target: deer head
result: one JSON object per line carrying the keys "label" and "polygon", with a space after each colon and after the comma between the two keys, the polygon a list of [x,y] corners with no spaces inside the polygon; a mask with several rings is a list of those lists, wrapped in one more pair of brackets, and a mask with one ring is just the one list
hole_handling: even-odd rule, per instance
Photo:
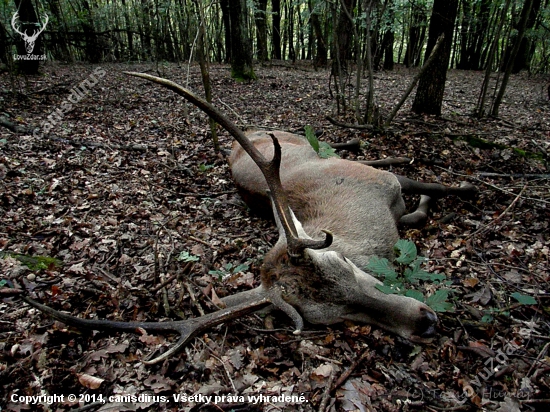
{"label": "deer head", "polygon": [[28,54],[30,54],[34,51],[35,42],[40,34],[43,32],[49,20],[48,16],[44,14],[45,21],[42,26],[39,30],[35,30],[31,36],[27,35],[26,30],[22,32],[18,29],[16,23],[18,19],[19,14],[17,12],[13,15],[11,23],[14,30],[16,32],[21,36],[25,43],[25,47]]}
{"label": "deer head", "polygon": [[[378,280],[360,268],[347,255],[345,231],[353,228],[339,228],[335,225],[337,237],[323,227],[316,227],[310,218],[305,228],[290,207],[289,197],[297,197],[295,190],[285,190],[281,181],[282,148],[279,142],[280,132],[263,134],[264,145],[259,145],[210,104],[186,89],[168,80],[141,73],[128,72],[127,74],[143,78],[161,85],[175,92],[197,106],[222,126],[237,140],[239,147],[234,149],[231,161],[233,173],[239,185],[243,185],[250,181],[261,179],[260,191],[270,202],[279,232],[279,239],[271,251],[266,254],[261,270],[261,285],[254,289],[223,298],[227,307],[199,318],[172,322],[123,322],[82,319],[56,311],[27,297],[22,298],[30,304],[63,322],[77,327],[131,331],[141,328],[150,331],[172,331],[180,334],[180,339],[173,347],[162,355],[145,363],[156,363],[170,356],[181,348],[196,334],[212,326],[271,305],[280,309],[290,316],[294,323],[296,334],[304,328],[304,319],[313,324],[332,324],[346,319],[374,324],[413,341],[426,342],[434,336],[437,317],[428,306],[411,298],[395,295],[386,295],[377,289]],[[368,239],[388,238],[392,242],[397,233],[395,226],[403,209],[398,180],[386,171],[371,175],[374,183],[373,190],[391,191],[390,200],[383,200],[390,205],[396,203],[394,212],[387,212],[384,216],[376,214],[375,219],[388,219],[390,234],[385,233],[386,227],[375,229],[382,232]],[[244,159],[246,172],[254,175],[250,178],[239,179],[239,159]],[[341,168],[330,162],[318,167]],[[247,162],[251,162],[259,173],[255,173]],[[352,175],[356,174],[354,169],[346,169]],[[305,213],[301,207],[298,217]],[[331,219],[338,221],[337,213]],[[324,202],[319,197],[316,202]],[[389,248],[385,245],[381,250]]]}

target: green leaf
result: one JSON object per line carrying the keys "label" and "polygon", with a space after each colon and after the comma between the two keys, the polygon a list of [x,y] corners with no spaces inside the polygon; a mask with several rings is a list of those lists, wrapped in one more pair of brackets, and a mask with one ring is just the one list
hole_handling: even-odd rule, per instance
{"label": "green leaf", "polygon": [[396,261],[399,263],[407,265],[411,263],[416,259],[417,255],[417,251],[416,247],[414,243],[408,240],[403,239],[399,239],[395,245],[394,248],[397,254]]}
{"label": "green leaf", "polygon": [[422,293],[422,292],[415,290],[407,290],[405,294],[405,296],[413,298],[421,302],[423,302],[425,301],[424,296]]}
{"label": "green leaf", "polygon": [[310,125],[306,125],[304,128],[306,138],[316,153],[319,153],[319,142],[315,134],[313,127]]}
{"label": "green leaf", "polygon": [[373,272],[377,275],[382,276],[386,279],[397,279],[397,272],[393,268],[387,258],[379,258],[376,256],[372,256],[366,268]]}
{"label": "green leaf", "polygon": [[518,292],[515,292],[510,295],[515,299],[521,304],[526,305],[530,305],[537,304],[537,301],[531,296],[522,294]]}
{"label": "green leaf", "polygon": [[199,166],[199,171],[203,173],[213,168],[215,166],[211,165],[201,164]]}
{"label": "green leaf", "polygon": [[247,264],[241,264],[237,266],[232,270],[233,273],[237,273],[241,272],[246,271],[249,269],[249,265]]}
{"label": "green leaf", "polygon": [[417,271],[412,273],[411,278],[411,279],[415,280],[432,281],[432,282],[437,281],[441,281],[446,279],[445,275],[444,275],[437,273],[431,273],[420,269]]}
{"label": "green leaf", "polygon": [[429,296],[426,300],[426,304],[436,312],[449,312],[454,310],[453,305],[449,302],[447,300],[449,294],[449,290],[437,290],[433,295]]}
{"label": "green leaf", "polygon": [[319,152],[318,150],[319,157],[325,159],[331,157],[335,157],[339,158],[339,154],[336,154],[336,150],[327,143],[325,142],[319,142]]}
{"label": "green leaf", "polygon": [[210,270],[208,273],[212,275],[217,276],[220,281],[224,278],[222,277],[226,274],[222,271],[218,270]]}
{"label": "green leaf", "polygon": [[201,259],[197,256],[191,254],[187,251],[181,251],[179,255],[177,259],[177,260],[185,262],[196,262],[200,260]]}
{"label": "green leaf", "polygon": [[16,259],[26,266],[32,271],[38,272],[42,270],[55,270],[63,265],[63,261],[52,257],[46,256],[33,256],[21,254],[5,252],[0,252],[0,258],[4,258],[9,256]]}
{"label": "green leaf", "polygon": [[494,319],[492,315],[488,313],[481,318],[481,322],[484,323],[491,323],[493,320]]}

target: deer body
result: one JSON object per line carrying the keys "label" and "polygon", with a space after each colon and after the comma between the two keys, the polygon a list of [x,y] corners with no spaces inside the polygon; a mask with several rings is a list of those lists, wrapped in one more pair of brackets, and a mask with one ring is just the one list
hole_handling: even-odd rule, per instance
{"label": "deer body", "polygon": [[[393,247],[398,239],[396,223],[405,211],[399,183],[395,175],[368,166],[338,158],[320,159],[304,137],[284,132],[273,132],[282,147],[281,172],[281,181],[292,209],[307,234],[314,238],[321,237],[322,229],[330,231],[334,237],[330,249],[343,254],[363,270],[372,256],[393,258]],[[235,142],[229,161],[233,177],[240,194],[250,208],[264,214],[272,210],[267,192],[268,186],[258,167],[242,149],[239,144]],[[273,144],[267,132],[255,132],[247,136],[267,159],[273,158]]]}

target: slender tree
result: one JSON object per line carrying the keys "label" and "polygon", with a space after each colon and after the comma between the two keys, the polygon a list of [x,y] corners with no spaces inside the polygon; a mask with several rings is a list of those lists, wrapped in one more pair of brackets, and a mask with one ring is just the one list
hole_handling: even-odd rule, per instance
{"label": "slender tree", "polygon": [[421,2],[412,1],[410,6],[411,8],[408,35],[408,40],[404,63],[408,67],[417,67],[420,63],[420,56],[425,39],[426,27],[425,23],[427,19],[427,15],[424,2],[420,1]]}
{"label": "slender tree", "polygon": [[252,49],[248,29],[246,0],[230,0],[229,5],[231,44],[231,76],[238,81],[242,81],[255,80],[256,78],[253,68],[252,57]]}
{"label": "slender tree", "polygon": [[267,36],[267,0],[256,0],[255,7],[256,5],[255,14],[255,20],[257,32],[256,40],[257,48],[257,57],[259,61],[268,61]]}
{"label": "slender tree", "polygon": [[445,87],[446,76],[449,62],[452,43],[454,26],[456,18],[458,5],[458,0],[435,0],[430,21],[428,43],[426,53],[427,57],[430,54],[441,34],[445,36],[444,41],[432,64],[426,68],[420,79],[412,110],[417,113],[440,115]]}
{"label": "slender tree", "polygon": [[320,2],[311,0],[308,0],[308,7],[311,15],[310,19],[316,44],[316,51],[314,61],[315,67],[322,66],[326,66],[328,61],[328,57],[326,41],[323,32],[319,16],[319,10]]}
{"label": "slender tree", "polygon": [[272,54],[272,58],[280,60],[282,58],[281,47],[281,7],[280,0],[272,0],[272,45],[273,49]]}
{"label": "slender tree", "polygon": [[340,0],[341,6],[336,33],[334,35],[338,37],[337,46],[338,44],[337,52],[341,67],[343,71],[347,71],[347,60],[351,58],[353,45],[352,41],[353,37],[353,26],[350,22],[348,15],[352,14],[355,7],[356,0]]}
{"label": "slender tree", "polygon": [[510,76],[513,69],[515,59],[518,52],[524,36],[527,24],[527,23],[534,0],[525,0],[522,11],[518,28],[517,38],[511,51],[504,72],[503,78],[492,108],[492,115],[496,117],[498,116],[499,108],[503,98],[508,82]]}
{"label": "slender tree", "polygon": [[230,0],[220,0],[220,5],[222,12],[222,17],[224,29],[225,51],[225,62],[228,63],[231,61],[232,40],[231,29],[231,19],[229,7],[230,7]]}
{"label": "slender tree", "polygon": [[[514,64],[512,70],[512,74],[518,74],[521,70],[530,68],[531,52],[532,51],[531,44],[531,38],[526,35],[522,36],[517,54],[514,60]],[[534,27],[541,7],[541,0],[534,0],[532,4],[530,12],[527,18],[526,25],[524,31],[526,33]],[[515,40],[519,42],[519,35]],[[519,33],[520,27],[516,27]]]}
{"label": "slender tree", "polygon": [[487,53],[487,60],[484,79],[482,84],[475,112],[476,117],[483,117],[485,113],[485,109],[484,109],[487,97],[487,92],[492,72],[493,64],[500,39],[500,34],[503,28],[506,15],[510,6],[511,0],[506,0],[502,8],[501,7],[500,16],[496,23],[494,38],[490,47]]}
{"label": "slender tree", "polygon": [[252,52],[251,41],[249,37],[248,30],[246,0],[220,0],[220,4],[222,10],[225,33],[226,61],[231,63],[231,76],[238,80],[245,80],[256,79],[252,67]]}

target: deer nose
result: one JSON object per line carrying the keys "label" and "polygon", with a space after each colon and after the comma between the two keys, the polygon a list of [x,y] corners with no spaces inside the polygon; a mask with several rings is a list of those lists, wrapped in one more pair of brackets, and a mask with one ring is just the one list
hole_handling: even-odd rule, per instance
{"label": "deer nose", "polygon": [[421,313],[421,318],[418,325],[418,336],[424,339],[428,339],[434,337],[436,332],[436,328],[435,327],[438,321],[437,316],[433,310],[426,306],[420,309]]}

